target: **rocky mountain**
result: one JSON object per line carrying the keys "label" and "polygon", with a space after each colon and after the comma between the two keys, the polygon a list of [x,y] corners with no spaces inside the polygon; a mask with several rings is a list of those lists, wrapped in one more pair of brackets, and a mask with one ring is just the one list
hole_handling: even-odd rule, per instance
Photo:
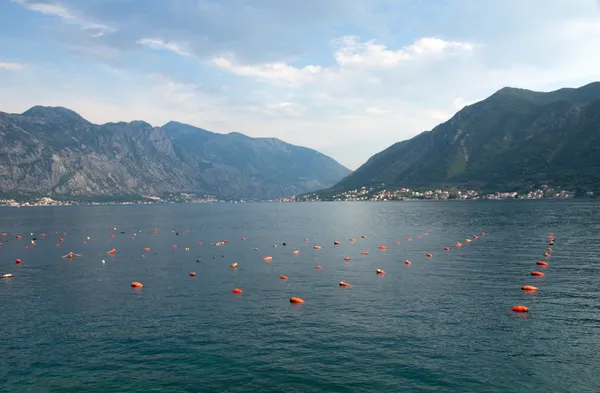
{"label": "rocky mountain", "polygon": [[251,138],[238,133],[218,134],[183,124],[171,122],[162,127],[154,127],[142,121],[111,123],[100,125],[90,123],[74,112],[65,108],[36,106],[21,114],[0,113],[0,193],[16,192],[43,195],[80,196],[158,195],[169,192],[189,192],[214,195],[221,198],[246,198],[263,199],[289,196],[331,186],[350,172],[332,159],[316,151],[269,138]]}
{"label": "rocky mountain", "polygon": [[313,150],[288,144],[275,138],[252,138],[239,133],[217,134],[185,124],[170,122],[162,127],[165,134],[171,141],[178,158],[183,162],[202,172],[203,179],[213,185],[218,194],[230,193],[258,198],[262,196],[287,196],[300,194],[305,190],[318,190],[325,184],[333,185],[350,172],[332,159]]}
{"label": "rocky mountain", "polygon": [[543,184],[575,188],[600,189],[600,83],[596,82],[576,89],[568,88],[546,93],[514,88],[503,88],[485,100],[464,108],[446,122],[409,140],[399,142],[369,159],[366,163],[335,186],[332,191],[353,189],[365,185],[382,184],[406,187],[428,187],[461,186],[500,190],[520,189]]}

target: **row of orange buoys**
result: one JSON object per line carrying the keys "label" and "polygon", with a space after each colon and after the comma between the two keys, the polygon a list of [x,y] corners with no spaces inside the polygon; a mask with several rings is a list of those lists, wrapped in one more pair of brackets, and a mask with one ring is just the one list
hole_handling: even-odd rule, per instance
{"label": "row of orange buoys", "polygon": [[[522,313],[528,313],[530,309],[526,306],[519,305],[513,306],[510,310],[515,312]],[[522,285],[521,290],[529,292],[536,292],[539,290],[538,287],[531,285]],[[549,246],[553,246],[555,242],[555,236],[551,233],[548,237],[548,242]],[[539,271],[532,271],[529,276],[539,277],[543,277],[545,274]],[[547,247],[543,256],[545,258],[550,258],[552,249],[551,247]],[[536,265],[540,266],[545,267],[549,266],[548,262],[544,261],[537,261]]]}
{"label": "row of orange buoys", "polygon": [[[210,243],[210,246],[214,246],[219,247],[224,246],[229,242],[226,240],[221,240],[214,243]],[[144,286],[141,282],[135,281],[130,283],[133,288],[143,288]],[[291,298],[290,303],[304,303],[304,300],[300,298]],[[338,282],[339,287],[351,287],[350,283],[343,281]],[[413,237],[407,237],[406,241],[411,242],[415,239],[421,239],[422,235],[417,235]],[[82,255],[71,252],[66,255],[63,258],[67,257],[72,260],[74,256],[80,256]],[[114,255],[118,254],[117,248],[113,248],[105,253],[107,254]],[[384,251],[388,250],[388,246],[384,245],[377,245],[377,250]],[[383,276],[387,273],[382,269],[376,269],[376,275]],[[264,256],[263,259],[265,262],[269,262],[273,260],[273,256]],[[236,294],[243,294],[242,290],[239,288],[234,288],[232,292]],[[238,266],[238,262],[234,262],[229,266],[235,270]],[[332,242],[335,247],[339,246],[343,243],[337,240]],[[321,246],[317,245],[312,245],[313,250],[321,250]],[[196,272],[192,271],[188,273],[190,277],[196,277]],[[280,275],[280,280],[288,280],[288,276],[284,275]],[[143,252],[149,252],[153,249],[149,247],[144,247]],[[176,243],[171,246],[174,253],[178,247]],[[433,253],[428,253],[424,255],[428,258],[433,258]],[[65,238],[61,237],[59,239],[60,243],[64,242],[66,235],[66,231],[64,234]],[[158,236],[158,232],[155,228],[152,232],[153,235]],[[108,242],[115,238],[115,233],[112,233]],[[294,250],[292,254],[296,255],[301,253],[299,250]],[[322,265],[316,265],[314,269],[323,269]],[[130,237],[133,241],[138,233],[135,233]],[[408,260],[404,260],[406,265],[410,265],[412,262]],[[356,238],[350,238],[350,242],[354,243],[356,242]],[[369,251],[363,251],[362,255],[369,255]],[[367,239],[367,235],[362,235],[360,239]],[[444,251],[450,251],[450,247],[445,247]],[[344,261],[350,261],[350,257],[345,257]],[[472,240],[467,238],[464,242],[468,243]],[[479,237],[474,234],[473,239],[477,239]],[[185,251],[189,251],[190,247],[185,247]],[[110,231],[116,231],[116,228],[111,228]],[[401,243],[397,241],[393,243],[397,245]],[[17,258],[18,264],[22,261]],[[245,241],[245,236],[240,240]],[[429,235],[425,231],[424,236]],[[95,240],[88,237],[87,240]],[[304,241],[308,243],[308,237]],[[202,245],[202,242],[198,242],[198,245]],[[196,262],[200,262],[200,259],[196,259]],[[220,258],[225,258],[222,254]],[[32,239],[32,245],[35,245]],[[88,244],[85,240],[83,243]],[[179,235],[178,231],[175,235]],[[285,242],[282,246],[286,246]],[[126,232],[120,232],[123,234]],[[481,235],[485,235],[482,232]],[[371,235],[375,237],[375,234]],[[273,246],[277,248],[277,245]],[[254,249],[258,251],[258,248]]]}

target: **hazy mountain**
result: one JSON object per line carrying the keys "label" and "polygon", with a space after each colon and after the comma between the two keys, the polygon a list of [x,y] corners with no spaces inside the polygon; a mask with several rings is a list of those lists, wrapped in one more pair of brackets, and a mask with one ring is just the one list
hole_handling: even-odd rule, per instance
{"label": "hazy mountain", "polygon": [[0,193],[15,192],[71,196],[110,196],[148,194],[182,191],[211,194],[220,197],[237,197],[262,199],[287,196],[331,186],[348,174],[348,170],[332,159],[316,151],[288,144],[276,139],[251,138],[237,133],[222,135],[172,121],[163,127],[154,127],[142,121],[111,123],[97,125],[90,123],[74,112],[65,108],[36,106],[21,114],[0,113]]}
{"label": "hazy mountain", "polygon": [[596,82],[577,89],[567,88],[545,93],[513,88],[503,88],[485,100],[464,108],[446,122],[409,140],[399,142],[370,158],[365,164],[334,187],[335,191],[382,183],[389,185],[412,187],[465,186],[493,189],[513,189],[545,184],[575,188],[600,189],[600,83]]}

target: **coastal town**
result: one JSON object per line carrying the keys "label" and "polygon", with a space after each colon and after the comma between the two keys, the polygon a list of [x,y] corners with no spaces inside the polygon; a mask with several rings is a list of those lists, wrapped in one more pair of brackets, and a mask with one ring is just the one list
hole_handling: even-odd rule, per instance
{"label": "coastal town", "polygon": [[[298,196],[258,201],[246,199],[235,199],[225,200],[210,196],[200,196],[190,193],[175,193],[162,196],[143,196],[138,199],[125,201],[113,200],[92,200],[88,201],[74,200],[56,200],[49,197],[23,200],[0,198],[0,207],[26,207],[96,205],[133,205],[174,204],[178,203],[189,204],[242,203],[254,203],[258,202],[271,203],[309,202],[332,201],[338,202],[353,201],[400,201],[423,200],[489,200],[532,199],[565,199],[574,197],[576,192],[547,187],[545,186],[525,193],[509,192],[482,193],[475,190],[443,190],[439,189],[431,190],[420,190],[407,188],[381,189],[365,186],[360,188],[335,194],[330,196],[323,196],[318,193],[314,193]],[[591,197],[594,193],[588,192],[586,196]]]}
{"label": "coastal town", "polygon": [[[419,190],[407,188],[384,189],[364,186],[363,187],[325,197],[321,196],[317,193],[309,194],[296,199],[296,201],[396,201],[423,200],[482,200],[533,199],[563,199],[575,197],[575,192],[566,190],[556,189],[545,186],[535,190],[524,193],[510,192],[481,193],[475,190],[461,190],[457,189],[449,190]],[[589,192],[587,196],[593,196]]]}

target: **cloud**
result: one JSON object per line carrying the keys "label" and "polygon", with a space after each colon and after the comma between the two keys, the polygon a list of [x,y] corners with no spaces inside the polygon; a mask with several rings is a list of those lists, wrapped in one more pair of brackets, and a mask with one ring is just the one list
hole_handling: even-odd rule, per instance
{"label": "cloud", "polygon": [[143,38],[136,41],[137,44],[143,45],[156,50],[167,50],[186,57],[191,56],[190,52],[184,48],[186,44],[180,44],[173,42],[166,42],[159,39]]}
{"label": "cloud", "polygon": [[13,71],[19,71],[23,70],[25,66],[23,64],[12,62],[0,62],[0,70]]}
{"label": "cloud", "polygon": [[[385,45],[378,44],[374,41],[360,42],[358,37],[346,36],[333,41],[340,46],[333,54],[338,67],[327,68],[317,65],[308,65],[301,67],[295,67],[282,62],[253,65],[238,64],[224,57],[218,57],[212,60],[216,66],[240,76],[254,77],[277,83],[283,83],[295,85],[317,81],[319,76],[327,76],[333,73],[342,73],[345,69],[360,68],[388,68],[395,67],[403,62],[415,60],[433,55],[440,55],[444,53],[463,52],[469,52],[474,49],[474,45],[466,42],[445,41],[438,38],[426,37],[418,40],[412,44],[399,50],[388,50]],[[369,76],[369,82],[379,83],[378,79],[374,76]]]}
{"label": "cloud", "polygon": [[364,110],[369,114],[376,115],[384,115],[389,113],[389,111],[388,110],[377,107],[368,107]]}
{"label": "cloud", "polygon": [[49,3],[26,0],[10,0],[13,2],[19,4],[29,10],[39,12],[46,15],[59,17],[65,23],[77,25],[83,30],[90,30],[92,37],[101,37],[107,33],[114,32],[115,29],[103,24],[93,22],[82,16],[72,13],[68,7],[58,3]]}
{"label": "cloud", "polygon": [[176,81],[165,75],[158,73],[148,74],[148,78],[153,82],[155,88],[162,93],[162,94],[170,103],[176,103],[189,102],[197,97],[200,88],[201,87],[195,84],[187,84]]}
{"label": "cloud", "polygon": [[323,72],[323,67],[310,65],[300,68],[294,67],[281,62],[275,63],[270,63],[258,65],[241,65],[235,64],[231,61],[223,57],[219,57],[212,60],[216,66],[240,76],[249,76],[263,79],[277,83],[281,83],[295,85],[307,82],[313,80],[315,76]]}
{"label": "cloud", "polygon": [[393,67],[403,62],[417,59],[421,57],[451,52],[469,52],[474,49],[474,45],[467,42],[446,41],[435,37],[425,37],[418,40],[406,47],[396,50],[389,50],[385,45],[376,43],[376,41],[360,42],[360,37],[347,36],[335,41],[341,43],[340,47],[335,53],[335,58],[337,63],[341,68],[362,67]]}

